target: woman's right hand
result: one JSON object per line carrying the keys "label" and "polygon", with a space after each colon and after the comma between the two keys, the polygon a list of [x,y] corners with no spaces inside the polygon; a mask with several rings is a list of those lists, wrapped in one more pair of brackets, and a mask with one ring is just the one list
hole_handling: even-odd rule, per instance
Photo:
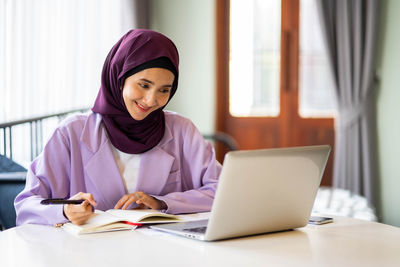
{"label": "woman's right hand", "polygon": [[79,192],[79,193],[71,197],[70,199],[85,199],[83,200],[85,201],[78,205],[70,204],[64,205],[63,209],[65,217],[70,221],[75,224],[77,225],[81,225],[85,223],[91,216],[93,213],[93,207],[97,205],[96,201],[94,199],[92,194],[88,193]]}

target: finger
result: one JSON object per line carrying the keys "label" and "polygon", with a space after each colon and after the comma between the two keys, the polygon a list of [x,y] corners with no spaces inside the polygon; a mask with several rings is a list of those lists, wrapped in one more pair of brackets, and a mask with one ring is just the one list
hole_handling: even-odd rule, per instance
{"label": "finger", "polygon": [[97,203],[94,198],[92,194],[90,193],[86,193],[80,192],[76,194],[69,199],[84,199],[89,201],[89,202],[92,206],[96,206],[97,204]]}
{"label": "finger", "polygon": [[91,216],[92,216],[93,213],[92,206],[88,204],[88,206],[84,209],[86,210],[75,212],[71,212],[71,211],[67,214],[69,214],[69,218],[70,220],[88,217]]}
{"label": "finger", "polygon": [[84,219],[90,216],[90,214],[86,213],[72,213],[70,217],[71,222],[72,221],[76,221]]}
{"label": "finger", "polygon": [[93,205],[92,207],[88,200],[86,200],[79,205],[69,204],[67,206],[68,211],[75,213],[81,213],[87,211],[92,211],[93,209]]}
{"label": "finger", "polygon": [[152,197],[146,194],[142,194],[141,198],[136,201],[137,204],[141,204],[146,206],[152,209],[156,209],[158,208],[157,201]]}
{"label": "finger", "polygon": [[93,215],[93,206],[90,205],[88,201],[79,205],[68,204],[70,205],[64,205],[64,213],[67,218],[72,222],[76,222],[77,220],[84,219],[89,216]]}
{"label": "finger", "polygon": [[82,219],[86,217],[87,216],[82,216],[82,214],[80,213],[68,213],[68,219],[72,222],[76,224],[79,221],[84,220]]}
{"label": "finger", "polygon": [[129,195],[124,195],[116,204],[114,208],[115,209],[120,209],[128,199],[129,197]]}
{"label": "finger", "polygon": [[124,204],[122,208],[122,209],[126,210],[124,209],[127,209],[133,202],[134,204],[137,199],[133,194]]}
{"label": "finger", "polygon": [[146,193],[142,192],[138,192],[140,191],[136,192],[135,191],[134,195],[136,198],[136,203],[138,204],[140,204],[144,201],[142,200],[148,196]]}
{"label": "finger", "polygon": [[94,198],[92,194],[90,193],[82,193],[81,198],[82,199],[88,200],[87,201],[91,204],[89,205],[96,206],[97,204],[97,203]]}
{"label": "finger", "polygon": [[82,192],[80,192],[76,194],[69,198],[72,199],[80,199],[81,197],[80,196],[85,193]]}
{"label": "finger", "polygon": [[81,202],[81,206],[85,208],[85,211],[90,211],[92,213],[95,209],[93,205],[87,200],[85,200],[82,204]]}
{"label": "finger", "polygon": [[82,203],[78,205],[70,204],[67,205],[67,210],[72,213],[77,213],[84,212],[86,210],[86,206],[84,206],[84,204],[85,202]]}
{"label": "finger", "polygon": [[136,198],[136,204],[143,204],[143,199],[148,195],[142,192],[135,192],[134,194]]}

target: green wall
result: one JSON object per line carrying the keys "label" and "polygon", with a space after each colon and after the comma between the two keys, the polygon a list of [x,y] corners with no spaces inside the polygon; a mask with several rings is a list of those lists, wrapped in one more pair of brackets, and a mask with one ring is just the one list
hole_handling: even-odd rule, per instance
{"label": "green wall", "polygon": [[380,45],[378,61],[378,65],[380,80],[380,84],[378,93],[377,108],[378,142],[378,146],[380,173],[380,187],[381,205],[380,209],[383,222],[400,227],[400,117],[400,33],[399,27],[400,23],[400,1],[396,0],[383,0],[382,5],[380,32]]}
{"label": "green wall", "polygon": [[180,70],[179,84],[177,93],[167,107],[168,110],[175,111],[191,119],[202,133],[210,133],[214,131],[215,127],[215,31],[215,4],[213,0],[153,0],[151,6],[151,28],[163,33],[169,37],[175,42],[180,54]]}

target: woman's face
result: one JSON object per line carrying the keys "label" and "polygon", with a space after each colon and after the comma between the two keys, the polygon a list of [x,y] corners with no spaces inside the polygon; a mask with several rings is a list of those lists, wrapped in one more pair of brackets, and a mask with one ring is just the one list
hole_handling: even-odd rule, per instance
{"label": "woman's face", "polygon": [[136,73],[127,78],[125,81],[123,89],[123,99],[129,113],[134,120],[142,120],[147,117],[150,113],[159,108],[164,106],[168,101],[174,79],[174,74],[169,70],[162,68],[149,68]]}

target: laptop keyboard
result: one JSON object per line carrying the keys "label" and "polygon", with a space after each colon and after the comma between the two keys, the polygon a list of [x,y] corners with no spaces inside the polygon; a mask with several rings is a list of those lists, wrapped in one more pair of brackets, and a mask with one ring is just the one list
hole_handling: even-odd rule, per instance
{"label": "laptop keyboard", "polygon": [[191,232],[200,233],[205,233],[207,228],[205,225],[204,227],[200,227],[190,228],[183,229],[183,231]]}

